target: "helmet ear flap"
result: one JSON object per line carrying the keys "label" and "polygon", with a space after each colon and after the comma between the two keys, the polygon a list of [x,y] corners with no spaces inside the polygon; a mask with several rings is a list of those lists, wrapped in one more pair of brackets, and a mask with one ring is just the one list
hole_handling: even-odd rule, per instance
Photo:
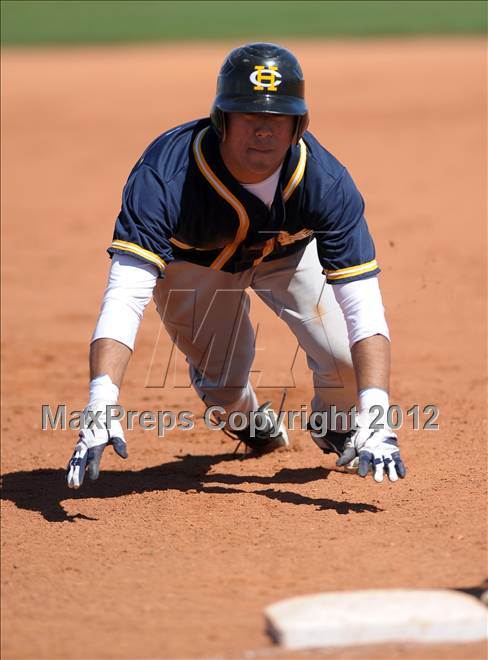
{"label": "helmet ear flap", "polygon": [[216,106],[214,106],[211,111],[210,116],[211,121],[214,128],[221,142],[225,141],[226,136],[225,113]]}
{"label": "helmet ear flap", "polygon": [[299,142],[307,128],[309,123],[309,114],[307,113],[301,116],[297,116],[295,132],[294,138],[296,144]]}

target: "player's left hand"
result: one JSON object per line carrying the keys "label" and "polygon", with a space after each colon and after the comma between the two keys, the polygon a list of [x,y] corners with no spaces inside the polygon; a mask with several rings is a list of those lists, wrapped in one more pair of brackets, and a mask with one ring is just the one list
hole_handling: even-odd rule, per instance
{"label": "player's left hand", "polygon": [[401,457],[396,434],[390,429],[373,430],[367,426],[359,426],[358,430],[345,444],[343,453],[336,462],[336,466],[346,466],[356,459],[358,463],[358,472],[360,477],[366,477],[371,468],[375,481],[382,482],[386,471],[391,482],[406,477],[406,469]]}

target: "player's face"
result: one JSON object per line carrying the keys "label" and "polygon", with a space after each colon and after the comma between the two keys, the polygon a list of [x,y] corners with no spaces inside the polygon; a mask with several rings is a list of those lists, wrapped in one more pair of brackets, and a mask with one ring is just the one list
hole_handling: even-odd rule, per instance
{"label": "player's face", "polygon": [[258,113],[247,114],[243,113],[227,113],[226,118],[226,139],[221,145],[221,153],[226,165],[235,178],[244,183],[254,183],[263,180],[269,176],[280,166],[292,142],[296,120],[294,116],[274,114]]}

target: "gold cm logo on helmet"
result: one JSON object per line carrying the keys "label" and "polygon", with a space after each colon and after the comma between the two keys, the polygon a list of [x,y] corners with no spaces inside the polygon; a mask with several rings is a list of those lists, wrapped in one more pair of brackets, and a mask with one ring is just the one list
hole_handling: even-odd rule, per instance
{"label": "gold cm logo on helmet", "polygon": [[278,66],[273,66],[255,65],[255,71],[251,73],[249,79],[253,84],[256,91],[277,91],[277,87],[281,82],[281,75],[278,71]]}

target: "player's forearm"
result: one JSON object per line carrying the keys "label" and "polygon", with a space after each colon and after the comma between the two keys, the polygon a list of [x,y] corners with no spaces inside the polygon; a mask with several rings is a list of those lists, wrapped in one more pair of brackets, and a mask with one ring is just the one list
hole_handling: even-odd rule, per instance
{"label": "player's forearm", "polygon": [[377,334],[358,341],[351,347],[351,354],[356,376],[358,392],[373,388],[379,388],[389,393],[390,361],[390,342],[384,335]]}
{"label": "player's forearm", "polygon": [[113,339],[103,338],[93,341],[90,347],[90,381],[102,375],[108,375],[113,383],[120,388],[128,364],[132,353],[131,349],[125,345]]}
{"label": "player's forearm", "polygon": [[142,262],[130,255],[114,255],[100,314],[94,331],[90,348],[90,382],[101,376],[108,376],[112,384],[120,388],[134,345],[137,332],[146,306],[151,298],[158,274],[157,267]]}
{"label": "player's forearm", "polygon": [[336,284],[333,288],[336,299],[342,310],[346,322],[351,352],[357,383],[359,408],[360,412],[373,406],[380,406],[385,410],[389,407],[388,399],[390,364],[390,352],[389,331],[385,317],[381,294],[377,277],[373,277],[344,284]]}

